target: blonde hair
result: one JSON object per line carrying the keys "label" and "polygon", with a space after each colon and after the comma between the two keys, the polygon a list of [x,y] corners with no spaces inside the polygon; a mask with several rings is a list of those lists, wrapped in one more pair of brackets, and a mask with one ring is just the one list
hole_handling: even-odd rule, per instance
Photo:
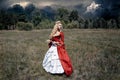
{"label": "blonde hair", "polygon": [[61,21],[56,21],[53,29],[50,35],[50,39],[51,39],[53,35],[57,32],[58,28],[59,25],[57,24],[61,24],[62,26]]}

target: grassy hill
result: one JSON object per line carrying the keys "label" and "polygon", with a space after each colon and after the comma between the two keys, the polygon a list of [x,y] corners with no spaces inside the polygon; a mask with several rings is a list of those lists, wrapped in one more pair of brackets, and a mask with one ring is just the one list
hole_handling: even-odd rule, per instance
{"label": "grassy hill", "polygon": [[42,66],[42,62],[45,54],[48,49],[48,46],[46,42],[45,44],[45,40],[47,40],[49,35],[51,31],[50,29],[43,29],[43,30],[36,31],[38,30],[32,31],[0,31],[0,80],[120,80],[120,30],[116,30],[92,29],[66,29],[64,30],[65,38],[65,43],[66,49],[72,61],[74,70],[73,74],[69,77],[67,77],[64,75],[52,75],[44,71]]}

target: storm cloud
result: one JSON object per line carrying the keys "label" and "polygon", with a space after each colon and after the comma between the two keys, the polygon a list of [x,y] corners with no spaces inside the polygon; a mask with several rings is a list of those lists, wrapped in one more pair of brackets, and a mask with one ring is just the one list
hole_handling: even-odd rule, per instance
{"label": "storm cloud", "polygon": [[3,9],[9,7],[6,5],[9,5],[9,1],[7,0],[0,0],[0,9]]}
{"label": "storm cloud", "polygon": [[114,18],[118,18],[116,17],[120,16],[120,0],[96,0],[94,1],[98,4],[101,4],[100,8],[96,11],[99,13],[96,13],[101,15],[101,17],[107,18],[105,19]]}
{"label": "storm cloud", "polygon": [[[94,16],[99,16],[107,18],[108,17],[116,17],[120,15],[120,0],[0,0],[0,9],[5,8],[7,8],[15,4],[19,4],[23,7],[24,7],[30,3],[34,5],[36,6],[34,7],[41,8],[48,6],[49,6],[54,9],[56,8],[63,7],[64,7],[71,10],[71,9],[75,9],[78,10],[79,14],[83,15],[84,14],[88,15],[88,14],[92,15],[91,14]],[[98,6],[95,9],[95,6],[96,5],[100,5]],[[91,6],[93,5],[93,7],[94,8],[89,7]],[[93,4],[94,1],[95,3],[95,5],[94,5]]]}
{"label": "storm cloud", "polygon": [[[1,0],[0,2],[3,2],[1,3],[2,5],[4,1],[4,3],[9,3],[9,5],[8,6],[16,3],[25,2],[29,2],[33,3],[36,7],[47,6],[56,6],[54,5],[59,6],[72,7],[74,7],[76,5],[83,4],[83,6],[89,5],[93,0]],[[4,6],[3,4],[2,6]]]}

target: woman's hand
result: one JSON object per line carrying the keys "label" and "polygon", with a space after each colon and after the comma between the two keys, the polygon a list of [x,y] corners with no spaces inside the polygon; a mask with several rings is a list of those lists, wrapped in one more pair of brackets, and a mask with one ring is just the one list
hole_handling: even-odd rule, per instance
{"label": "woman's hand", "polygon": [[45,41],[48,43],[50,43],[52,41],[49,39]]}
{"label": "woman's hand", "polygon": [[55,41],[53,41],[53,44],[60,45],[60,43]]}

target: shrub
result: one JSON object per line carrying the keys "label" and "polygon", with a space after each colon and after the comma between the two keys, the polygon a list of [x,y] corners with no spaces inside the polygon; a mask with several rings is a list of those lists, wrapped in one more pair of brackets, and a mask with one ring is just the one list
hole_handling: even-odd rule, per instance
{"label": "shrub", "polygon": [[54,24],[54,22],[50,20],[46,19],[44,20],[43,20],[37,25],[36,29],[48,29],[53,28]]}
{"label": "shrub", "polygon": [[72,22],[67,24],[67,28],[71,29],[75,28],[79,28],[79,23],[76,21],[72,21]]}
{"label": "shrub", "polygon": [[5,28],[0,22],[0,30],[3,30]]}
{"label": "shrub", "polygon": [[31,23],[19,22],[17,24],[17,29],[20,30],[24,30],[28,31],[33,29],[33,24]]}

